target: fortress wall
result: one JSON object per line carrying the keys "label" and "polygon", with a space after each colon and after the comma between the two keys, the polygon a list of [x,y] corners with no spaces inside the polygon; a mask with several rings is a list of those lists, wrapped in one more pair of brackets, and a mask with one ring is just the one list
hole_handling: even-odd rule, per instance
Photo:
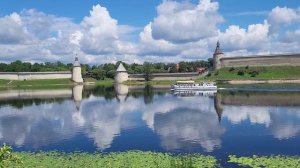
{"label": "fortress wall", "polygon": [[291,66],[300,66],[300,54],[296,54],[294,55],[285,55],[257,56],[241,57],[225,58],[221,58],[220,61],[221,67],[232,67],[251,66],[286,66],[284,65]]}
{"label": "fortress wall", "polygon": [[[191,72],[189,73],[156,73],[152,74],[152,80],[184,80],[188,80],[195,79],[200,76],[198,72]],[[131,80],[144,81],[144,74],[129,74],[129,79],[127,80]]]}
{"label": "fortress wall", "polygon": [[11,80],[18,80],[18,74],[16,73],[8,73],[10,72],[6,73],[2,73],[1,71],[0,75],[0,79]]}
{"label": "fortress wall", "polygon": [[72,76],[71,72],[65,71],[61,72],[0,72],[0,79],[11,80],[27,80],[44,79],[63,79],[70,78],[70,80]]}

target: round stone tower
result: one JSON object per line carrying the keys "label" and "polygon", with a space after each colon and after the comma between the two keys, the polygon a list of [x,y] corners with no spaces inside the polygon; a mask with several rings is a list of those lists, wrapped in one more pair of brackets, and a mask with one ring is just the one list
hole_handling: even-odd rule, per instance
{"label": "round stone tower", "polygon": [[75,61],[73,65],[72,76],[72,80],[77,83],[83,83],[83,80],[81,72],[81,68],[80,64],[78,60],[78,57],[75,57]]}
{"label": "round stone tower", "polygon": [[222,51],[221,50],[219,41],[218,40],[217,45],[215,51],[213,55],[213,64],[214,70],[220,69],[221,68],[221,64],[220,59],[223,55]]}
{"label": "round stone tower", "polygon": [[121,62],[116,71],[115,78],[115,82],[118,83],[122,83],[128,80],[128,76],[129,76],[126,69],[124,67],[122,63]]}

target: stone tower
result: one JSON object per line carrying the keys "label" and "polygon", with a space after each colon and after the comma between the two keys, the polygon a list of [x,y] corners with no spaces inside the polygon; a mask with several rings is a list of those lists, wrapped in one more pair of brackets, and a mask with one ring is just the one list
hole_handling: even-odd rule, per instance
{"label": "stone tower", "polygon": [[77,83],[83,83],[83,80],[81,72],[81,66],[78,60],[78,58],[76,55],[75,60],[75,61],[73,65],[72,76],[72,80]]}
{"label": "stone tower", "polygon": [[115,82],[118,83],[122,83],[128,80],[128,75],[127,71],[124,67],[122,63],[121,62],[116,71],[115,78]]}
{"label": "stone tower", "polygon": [[214,70],[220,69],[221,68],[221,64],[220,59],[223,55],[222,51],[221,50],[219,41],[218,40],[217,45],[215,51],[213,55],[213,64]]}

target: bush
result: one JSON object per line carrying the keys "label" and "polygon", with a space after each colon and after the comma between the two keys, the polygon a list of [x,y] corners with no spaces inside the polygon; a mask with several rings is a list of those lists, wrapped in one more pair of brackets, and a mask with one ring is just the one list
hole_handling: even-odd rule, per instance
{"label": "bush", "polygon": [[249,69],[249,68],[248,64],[245,68],[245,69]]}
{"label": "bush", "polygon": [[257,71],[252,71],[248,73],[251,75],[249,76],[254,77],[256,76],[260,73]]}
{"label": "bush", "polygon": [[240,70],[237,72],[237,75],[242,76],[244,76],[244,71]]}
{"label": "bush", "polygon": [[235,70],[234,66],[233,68],[232,66],[229,70],[229,72],[231,72]]}
{"label": "bush", "polygon": [[11,147],[6,145],[7,144],[3,144],[3,145],[0,149],[0,166],[1,168],[8,167],[10,167],[8,166],[12,164],[16,165],[13,167],[21,167],[21,166],[23,163],[18,156],[12,153],[12,149]]}
{"label": "bush", "polygon": [[219,71],[217,71],[213,74],[216,76],[219,74]]}
{"label": "bush", "polygon": [[107,72],[106,75],[109,79],[110,78],[114,79],[114,77],[116,73],[116,71],[115,70],[111,70]]}
{"label": "bush", "polygon": [[211,73],[209,73],[205,76],[210,77],[211,75]]}

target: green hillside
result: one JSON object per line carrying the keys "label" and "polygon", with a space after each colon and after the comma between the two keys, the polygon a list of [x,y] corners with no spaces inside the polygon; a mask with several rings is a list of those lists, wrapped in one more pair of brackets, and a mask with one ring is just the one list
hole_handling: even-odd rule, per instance
{"label": "green hillside", "polygon": [[205,78],[205,79],[214,80],[230,80],[234,79],[245,80],[249,80],[270,79],[300,79],[300,66],[274,66],[266,67],[268,66],[262,67],[251,67],[248,66],[244,67],[231,67],[221,68],[221,69],[210,72]]}

